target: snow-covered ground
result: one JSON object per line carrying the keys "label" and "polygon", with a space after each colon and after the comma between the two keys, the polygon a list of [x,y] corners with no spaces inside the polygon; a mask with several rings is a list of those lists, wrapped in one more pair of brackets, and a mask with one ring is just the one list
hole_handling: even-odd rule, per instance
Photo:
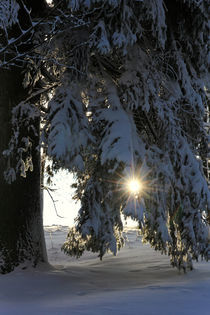
{"label": "snow-covered ground", "polygon": [[48,255],[51,266],[44,266],[38,269],[19,269],[10,274],[0,276],[0,315],[7,315],[97,315],[200,315],[210,315],[210,263],[203,262],[195,263],[194,270],[185,274],[170,267],[168,257],[152,250],[149,245],[142,245],[139,237],[135,228],[127,229],[126,233],[128,238],[125,246],[116,257],[108,254],[101,262],[95,254],[87,253],[78,260],[64,255],[59,249],[65,238],[67,227],[59,226],[45,227]]}

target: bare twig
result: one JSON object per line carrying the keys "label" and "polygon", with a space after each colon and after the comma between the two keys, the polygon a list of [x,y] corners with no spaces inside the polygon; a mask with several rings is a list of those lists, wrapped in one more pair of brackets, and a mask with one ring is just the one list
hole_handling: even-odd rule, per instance
{"label": "bare twig", "polygon": [[57,216],[61,218],[65,218],[64,217],[59,215],[55,204],[55,201],[50,192],[50,189],[48,187],[44,186],[41,187],[46,190],[48,193],[53,203],[54,209]]}
{"label": "bare twig", "polygon": [[[51,11],[37,22],[33,23],[32,24],[26,31],[22,32],[20,36],[19,36],[15,39],[12,41],[13,40],[8,41],[8,43],[5,47],[0,50],[0,55],[4,53],[9,47],[17,45],[20,41],[21,43],[22,38],[29,34],[34,28],[38,26],[43,22],[45,21],[48,16],[49,18],[49,16],[52,12],[53,11],[63,2],[62,0],[58,2],[57,5],[55,5]],[[26,12],[30,15],[28,9]],[[24,7],[26,10],[25,6]]]}

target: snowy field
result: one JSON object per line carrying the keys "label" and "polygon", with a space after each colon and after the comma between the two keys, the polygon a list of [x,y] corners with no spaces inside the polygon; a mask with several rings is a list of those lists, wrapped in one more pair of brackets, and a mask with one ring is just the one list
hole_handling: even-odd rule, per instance
{"label": "snowy field", "polygon": [[126,230],[127,240],[126,245],[115,258],[108,254],[101,262],[95,254],[87,253],[79,260],[74,259],[65,255],[59,249],[65,238],[67,227],[59,226],[45,227],[48,254],[51,265],[36,269],[17,270],[10,274],[0,276],[0,315],[7,315],[97,315],[205,315],[210,315],[210,263],[203,262],[195,263],[193,271],[186,274],[181,273],[170,267],[168,258],[154,251],[147,245],[142,245],[134,227]]}

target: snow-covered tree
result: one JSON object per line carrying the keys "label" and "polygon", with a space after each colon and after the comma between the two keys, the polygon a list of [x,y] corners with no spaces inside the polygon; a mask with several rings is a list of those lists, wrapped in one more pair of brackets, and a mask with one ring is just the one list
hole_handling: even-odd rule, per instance
{"label": "snow-covered tree", "polygon": [[61,52],[57,53],[57,47],[55,43],[59,42],[59,36],[62,31],[65,40],[65,28],[75,27],[77,21],[59,11],[64,6],[60,2],[51,7],[43,0],[33,1],[5,0],[0,2],[0,78],[1,82],[0,95],[0,107],[1,111],[0,122],[1,133],[0,152],[1,156],[0,175],[0,190],[1,198],[0,205],[1,211],[0,234],[0,272],[5,273],[11,271],[21,263],[35,265],[46,260],[46,254],[43,229],[42,214],[42,199],[41,188],[44,162],[40,163],[40,128],[46,123],[45,130],[49,128],[48,116],[47,102],[53,90],[59,83],[59,78],[63,72],[63,66],[60,62],[62,56]]}
{"label": "snow-covered tree", "polygon": [[[75,227],[71,231],[62,249],[67,253],[78,256],[86,249],[99,252],[101,258],[109,249],[115,254],[123,242],[121,233],[123,228],[120,215],[130,216],[139,222],[139,228],[145,242],[150,242],[152,247],[170,255],[172,265],[181,268],[192,267],[192,259],[197,259],[201,255],[207,258],[207,244],[206,221],[210,204],[210,197],[202,161],[207,159],[207,146],[208,138],[204,124],[204,118],[207,107],[207,101],[203,79],[207,68],[208,5],[206,1],[87,1],[68,1],[71,13],[88,24],[88,30],[82,47],[78,42],[79,59],[74,61],[77,67],[85,60],[85,66],[81,75],[69,75],[71,82],[79,83],[80,92],[91,135],[77,142],[80,162],[82,157],[83,162],[77,167],[76,162],[71,170],[75,171],[78,180],[76,198],[81,199],[81,206]],[[126,179],[134,173],[143,181],[144,189],[133,202],[125,190]],[[70,113],[68,117],[73,120],[69,125],[73,128],[75,120]],[[79,130],[84,130],[84,123]]]}
{"label": "snow-covered tree", "polygon": [[[75,198],[82,201],[75,228],[71,229],[62,250],[71,255],[80,256],[85,249],[98,252],[101,258],[109,250],[115,254],[123,244],[121,215],[130,216],[139,223],[139,230],[145,242],[150,242],[152,247],[170,255],[172,265],[181,268],[192,267],[192,259],[197,259],[200,255],[206,258],[208,249],[206,219],[209,214],[210,198],[207,182],[205,164],[207,157],[208,136],[205,127],[205,119],[207,111],[207,99],[204,84],[207,66],[208,16],[208,1],[160,0],[137,1],[117,0],[85,0],[71,1],[52,1],[51,13],[38,24],[35,38],[38,43],[35,51],[27,55],[30,61],[25,75],[25,86],[34,86],[41,79],[48,82],[45,89],[50,89],[49,102],[44,102],[32,112],[36,115],[37,110],[42,119],[42,133],[41,140],[44,152],[53,160],[53,168],[67,168],[75,174],[77,181]],[[19,147],[19,141],[15,141],[19,124],[16,123],[8,151],[8,156],[15,154],[22,163],[11,166],[7,171],[7,178],[14,179],[18,170],[24,172],[31,168],[30,143],[24,140],[26,157],[23,161]],[[142,181],[142,191],[132,197],[127,190],[127,180],[135,175]],[[45,29],[45,40],[40,43],[39,26]],[[18,108],[30,112],[26,99]],[[13,112],[13,127],[17,121],[18,106]],[[26,122],[31,125],[29,118]]]}

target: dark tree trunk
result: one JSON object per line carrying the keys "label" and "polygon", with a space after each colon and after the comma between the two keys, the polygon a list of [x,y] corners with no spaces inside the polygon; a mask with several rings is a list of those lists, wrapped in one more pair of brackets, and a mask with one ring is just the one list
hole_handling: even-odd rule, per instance
{"label": "dark tree trunk", "polygon": [[[28,264],[35,266],[40,262],[46,261],[46,253],[43,228],[42,203],[40,188],[40,153],[35,149],[39,143],[39,121],[35,122],[38,136],[30,135],[33,146],[32,152],[33,164],[33,172],[27,172],[27,177],[25,178],[18,176],[16,181],[11,184],[7,184],[3,174],[6,168],[6,161],[2,154],[3,150],[7,149],[11,134],[11,109],[26,97],[26,92],[22,85],[23,77],[21,68],[16,67],[6,70],[0,70],[0,273],[6,273],[11,271],[21,263]],[[32,9],[32,17],[41,15],[46,7],[46,2],[42,0],[36,1],[25,1],[25,4]],[[19,12],[19,19],[24,30],[28,27],[23,6]],[[13,37],[17,36],[15,27],[11,30]],[[24,45],[23,49],[31,48]]]}
{"label": "dark tree trunk", "polygon": [[[40,155],[36,148],[39,142],[39,137],[33,136],[32,140],[33,144],[33,153],[32,151],[34,171],[28,172],[26,178],[18,176],[16,181],[11,184],[7,184],[4,179],[3,173],[6,167],[6,161],[2,155],[2,151],[7,148],[11,133],[11,129],[10,120],[12,107],[18,104],[21,99],[24,98],[25,92],[22,86],[21,74],[21,70],[13,70],[0,71],[0,149],[1,153],[0,158],[0,270],[4,273],[12,271],[14,267],[23,262],[29,261],[34,267],[37,263],[45,261],[46,257],[42,217],[42,206],[40,190]],[[37,131],[39,131],[39,121],[37,121]]]}

